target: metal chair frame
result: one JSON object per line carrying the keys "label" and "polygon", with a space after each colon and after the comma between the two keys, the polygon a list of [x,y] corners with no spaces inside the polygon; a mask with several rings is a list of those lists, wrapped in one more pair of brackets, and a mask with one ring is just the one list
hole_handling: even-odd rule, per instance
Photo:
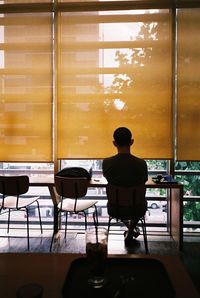
{"label": "metal chair frame", "polygon": [[[85,215],[84,216],[85,222],[85,231],[87,228],[87,215],[86,210],[87,210],[93,206],[95,210],[93,214],[94,224],[98,226],[98,216],[96,204],[99,201],[95,200],[85,200],[82,198],[86,195],[88,187],[88,182],[87,178],[83,177],[78,178],[55,176],[55,185],[57,194],[60,196],[60,202],[57,207],[58,207],[58,214],[64,212],[65,214],[65,238],[66,240],[67,229],[68,217],[68,213],[81,214]],[[65,202],[65,200],[72,203],[73,207],[72,209],[68,210],[63,207]],[[54,230],[53,235],[51,241],[50,248],[50,252],[52,249],[52,247],[56,232]],[[83,206],[80,209],[79,203]]]}
{"label": "metal chair frame", "polygon": [[[137,204],[141,200],[146,201],[145,196],[146,190],[145,186],[141,185],[136,186],[127,188],[123,187],[114,186],[114,185],[109,184],[106,186],[106,190],[108,201],[108,206],[112,201],[112,205],[115,206],[115,215],[111,214],[112,212],[108,209],[109,220],[108,221],[108,234],[110,230],[111,221],[114,219],[118,221],[121,220],[134,220],[134,214],[128,218],[126,216],[124,219],[124,214],[120,214],[121,210],[119,209],[122,207],[127,207],[129,206],[129,210],[136,210],[133,208],[137,208]],[[145,248],[145,252],[147,255],[149,251],[148,248],[147,234],[146,227],[145,216],[140,216],[139,221],[141,224],[142,229]],[[128,204],[129,201],[129,205]]]}
{"label": "metal chair frame", "polygon": [[25,175],[20,175],[22,176],[0,176],[0,192],[2,195],[2,201],[0,207],[0,214],[4,213],[8,211],[8,218],[7,233],[9,233],[10,227],[10,220],[11,212],[14,211],[25,211],[26,213],[27,231],[27,243],[28,251],[30,248],[30,244],[29,237],[30,239],[29,226],[29,208],[33,203],[37,204],[41,233],[43,233],[41,217],[39,202],[38,203],[39,196],[35,197],[29,197],[27,198],[20,196],[28,192],[29,188],[29,177]]}

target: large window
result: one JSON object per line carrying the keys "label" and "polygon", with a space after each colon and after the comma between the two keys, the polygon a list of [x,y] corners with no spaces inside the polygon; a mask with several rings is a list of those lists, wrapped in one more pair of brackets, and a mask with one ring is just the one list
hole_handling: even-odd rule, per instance
{"label": "large window", "polygon": [[[95,175],[101,175],[101,159],[115,153],[112,143],[112,133],[117,126],[127,126],[132,130],[135,140],[133,153],[147,160],[150,173],[155,174],[160,172],[174,174],[177,180],[184,184],[184,224],[187,229],[196,228],[200,220],[199,182],[200,172],[199,160],[200,152],[200,111],[199,107],[200,63],[199,55],[200,47],[200,4],[196,1],[150,1],[143,0],[135,1],[98,1],[32,0],[6,0],[0,2],[0,150],[1,172],[12,173],[16,170],[20,173],[24,172],[33,175],[53,173],[58,170],[58,160],[61,167],[76,162],[83,165],[85,159],[95,168]],[[152,190],[149,194],[149,209],[151,215],[160,210],[161,214],[165,214],[165,203],[167,194]],[[48,192],[40,189],[44,211],[43,215],[46,219],[46,224],[52,223],[52,204]],[[165,224],[165,215],[160,222],[159,215],[157,225]],[[102,191],[102,204],[107,204]],[[105,208],[99,211],[104,216]],[[96,190],[92,190],[91,196],[95,195]]]}
{"label": "large window", "polygon": [[0,155],[0,161],[39,162],[49,162],[69,158],[102,158],[113,153],[110,140],[114,129],[118,126],[128,126],[133,131],[135,139],[135,154],[147,159],[162,159],[199,160],[199,128],[200,124],[199,109],[199,33],[199,9],[196,1],[189,1],[182,6],[182,1],[178,1],[177,8],[169,1],[138,1],[100,1],[94,2],[44,1],[0,1]]}

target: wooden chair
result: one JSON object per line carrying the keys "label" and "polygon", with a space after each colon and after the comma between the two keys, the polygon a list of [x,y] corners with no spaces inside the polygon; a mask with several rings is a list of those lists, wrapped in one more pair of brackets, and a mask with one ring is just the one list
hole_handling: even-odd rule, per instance
{"label": "wooden chair", "polygon": [[[141,185],[133,187],[119,187],[109,184],[106,186],[106,190],[108,201],[107,208],[109,217],[108,228],[108,234],[109,232],[112,218],[118,220],[116,221],[122,220],[120,221],[127,220],[133,220],[138,217],[138,213],[143,214],[147,204],[145,196],[146,192],[146,189],[144,185]],[[146,255],[148,252],[148,246],[146,229],[145,216],[142,216],[138,219],[141,223],[142,228]]]}
{"label": "wooden chair", "polygon": [[4,211],[8,211],[8,220],[7,233],[9,233],[10,223],[10,215],[11,211],[25,211],[26,213],[27,229],[27,237],[28,251],[30,246],[29,243],[29,208],[32,204],[36,203],[37,205],[40,224],[41,233],[43,232],[42,227],[41,217],[40,210],[39,201],[38,203],[39,196],[29,197],[21,196],[29,191],[29,177],[25,175],[21,175],[23,176],[0,176],[0,192],[2,195],[2,200],[0,204],[0,214]]}
{"label": "wooden chair", "polygon": [[[55,185],[57,194],[60,196],[60,201],[57,207],[58,209],[58,215],[62,212],[66,213],[65,228],[65,237],[66,239],[68,213],[83,214],[85,218],[85,229],[87,229],[87,212],[86,212],[89,208],[94,207],[95,211],[94,212],[95,218],[94,216],[95,224],[98,224],[98,218],[96,204],[98,202],[97,200],[93,200],[87,199],[84,198],[87,192],[88,186],[88,182],[87,178],[83,177],[77,178],[67,177],[55,176]],[[50,248],[50,252],[51,251],[54,238],[55,234],[55,230],[52,237]]]}

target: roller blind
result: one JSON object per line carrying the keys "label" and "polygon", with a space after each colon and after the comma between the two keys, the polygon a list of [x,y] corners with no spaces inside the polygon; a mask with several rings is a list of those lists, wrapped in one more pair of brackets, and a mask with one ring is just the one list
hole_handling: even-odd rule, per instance
{"label": "roller blind", "polygon": [[184,9],[178,10],[178,83],[178,90],[177,113],[177,160],[200,160],[200,33],[200,11],[199,7],[194,9]]}
{"label": "roller blind", "polygon": [[171,12],[165,8],[158,10],[148,10],[73,12],[62,12],[59,17],[59,39],[58,43],[59,53],[59,63],[58,67],[59,79],[58,114],[58,158],[103,158],[114,153],[115,149],[112,145],[112,136],[114,129],[120,126],[126,126],[131,129],[135,140],[133,153],[144,158],[172,158],[172,91],[171,82],[172,78],[171,43]]}
{"label": "roller blind", "polygon": [[51,13],[42,13],[38,14],[32,13],[13,13],[9,14],[1,14],[0,17],[0,113],[0,161],[52,161],[52,34]]}

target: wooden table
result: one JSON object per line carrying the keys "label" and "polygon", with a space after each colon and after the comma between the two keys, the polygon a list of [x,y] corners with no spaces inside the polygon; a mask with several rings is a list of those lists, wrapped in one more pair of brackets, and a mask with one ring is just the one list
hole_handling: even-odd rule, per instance
{"label": "wooden table", "polygon": [[[158,184],[149,179],[146,184],[146,188],[151,188],[168,189],[168,208],[167,212],[168,216],[168,220],[167,222],[169,234],[174,240],[179,250],[183,250],[183,185],[176,183],[162,183]],[[58,230],[58,216],[57,205],[59,201],[59,197],[56,193],[55,186],[53,178],[47,180],[45,177],[39,181],[38,181],[37,177],[33,178],[30,177],[30,186],[44,186],[48,187],[53,202],[54,208],[54,231],[57,232]],[[92,179],[88,187],[92,187],[101,188],[106,187],[107,183],[106,178],[100,179]]]}
{"label": "wooden table", "polygon": [[[85,256],[78,254],[61,254],[43,253],[45,254],[37,253],[2,253],[0,256],[0,276],[1,292],[0,297],[5,298],[14,298],[17,289],[25,284],[34,283],[41,284],[44,290],[43,298],[62,298],[61,290],[71,262],[77,258]],[[168,273],[173,286],[176,292],[176,298],[199,298],[199,295],[192,282],[179,257],[175,256],[163,256],[131,255],[120,255],[120,258],[153,258],[161,261]],[[119,257],[119,255],[109,255],[110,258],[115,257]]]}

